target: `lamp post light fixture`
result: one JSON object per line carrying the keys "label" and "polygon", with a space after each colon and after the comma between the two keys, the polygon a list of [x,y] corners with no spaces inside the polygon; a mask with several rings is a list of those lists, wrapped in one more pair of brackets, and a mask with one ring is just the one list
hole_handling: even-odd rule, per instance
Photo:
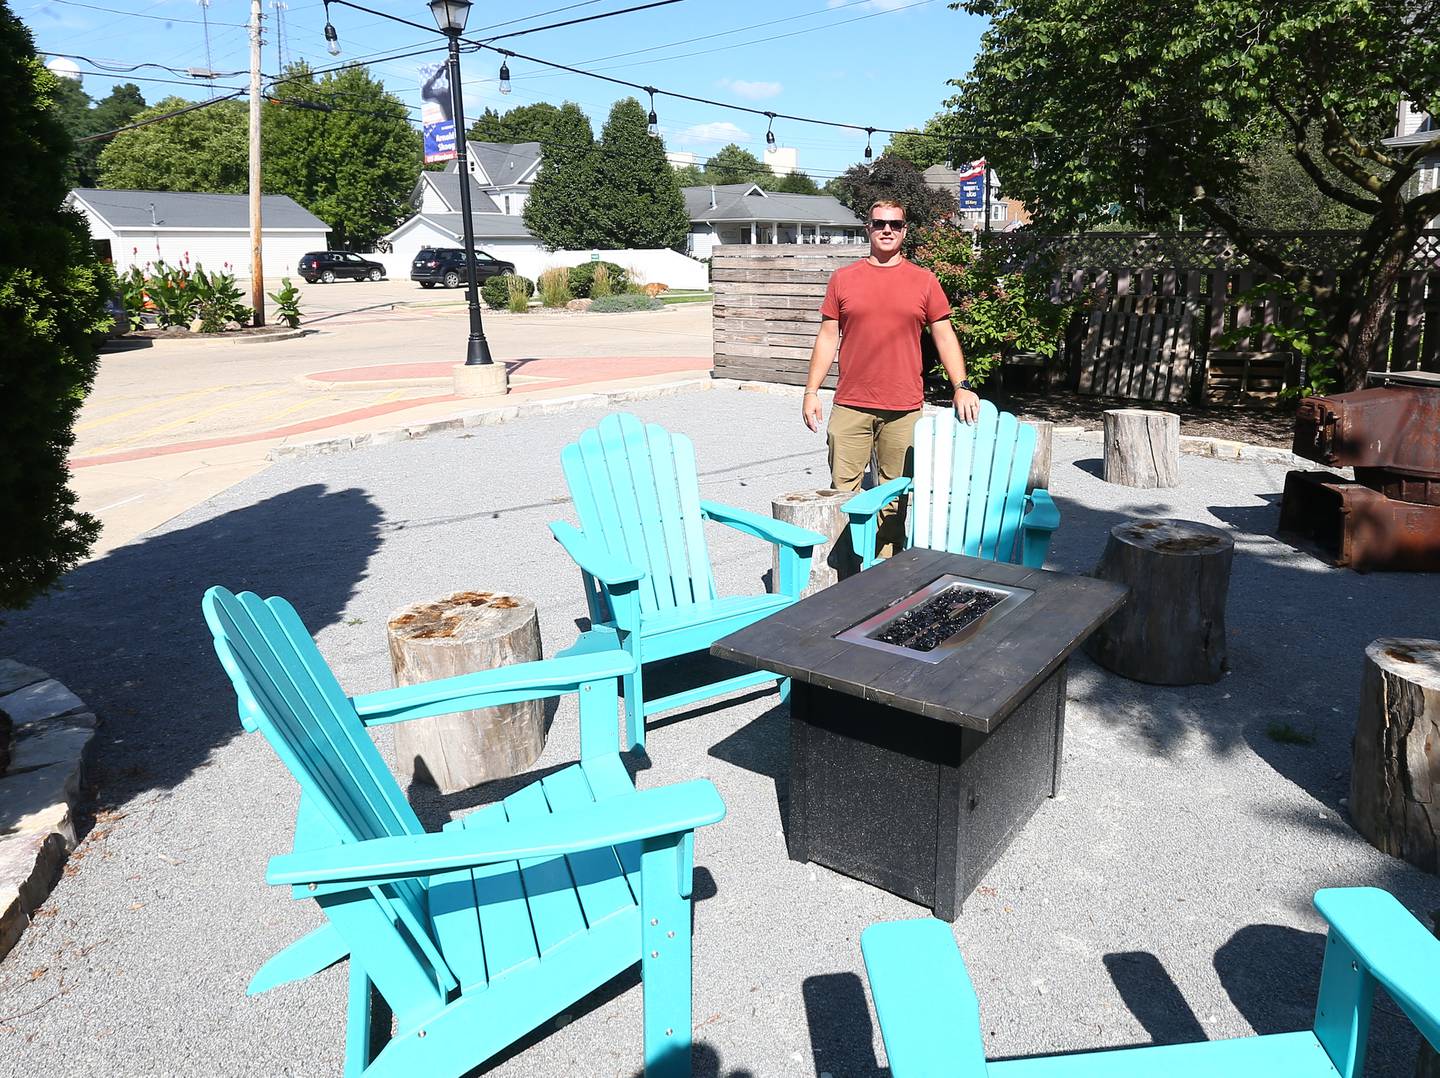
{"label": "lamp post light fixture", "polygon": [[438,28],[447,36],[449,49],[447,73],[451,95],[464,241],[466,256],[467,294],[469,313],[469,335],[464,366],[469,367],[494,365],[484,332],[479,300],[467,149],[459,57],[459,36],[463,33],[471,6],[471,0],[430,0],[429,6]]}

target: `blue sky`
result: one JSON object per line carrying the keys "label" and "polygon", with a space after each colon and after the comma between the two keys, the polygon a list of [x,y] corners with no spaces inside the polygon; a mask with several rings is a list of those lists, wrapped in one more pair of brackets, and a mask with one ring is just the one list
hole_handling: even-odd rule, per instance
{"label": "blue sky", "polygon": [[[965,74],[973,58],[985,21],[948,8],[944,0],[683,0],[674,4],[578,26],[508,38],[499,44],[523,53],[643,84],[751,107],[883,128],[920,125],[951,92],[945,81]],[[40,50],[84,56],[85,90],[98,99],[115,83],[133,79],[151,102],[172,93],[195,100],[209,95],[205,86],[163,69],[145,68],[126,74],[103,74],[96,70],[148,62],[181,69],[206,66],[204,15],[209,21],[211,67],[220,72],[248,71],[247,0],[211,0],[207,10],[196,0],[85,0],[12,0],[13,10],[31,27]],[[264,71],[274,74],[281,60],[304,59],[318,67],[443,44],[437,36],[337,5],[330,10],[343,51],[339,59],[328,56],[323,38],[324,10],[321,0],[264,0],[267,25]],[[613,101],[631,91],[596,80],[552,71],[517,58],[510,61],[513,92],[501,97],[496,86],[498,58],[483,52],[462,57],[468,117],[489,105],[498,109],[538,101],[576,100],[590,115],[597,134]],[[732,140],[758,154],[764,153],[765,118],[659,96],[656,105],[668,149],[706,156]],[[477,2],[471,12],[466,35],[482,38],[633,5],[641,0],[513,0],[505,5]],[[777,120],[777,141],[798,151],[799,166],[822,181],[861,159],[865,134]],[[409,105],[420,104],[415,66],[442,57],[428,56],[374,63],[372,71]],[[432,26],[429,10],[421,1],[399,4],[378,0],[365,5]],[[222,87],[244,87],[244,74],[215,80]]]}

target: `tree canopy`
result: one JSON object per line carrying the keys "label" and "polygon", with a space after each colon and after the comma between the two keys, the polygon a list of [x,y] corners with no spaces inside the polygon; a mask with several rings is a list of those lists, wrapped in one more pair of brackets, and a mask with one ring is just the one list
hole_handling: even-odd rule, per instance
{"label": "tree canopy", "polygon": [[[110,93],[96,102],[72,79],[60,78],[53,98],[53,104],[62,125],[73,140],[110,131],[130,123],[134,116],[145,108],[145,100],[138,86],[133,83],[125,83],[113,87]],[[67,180],[71,186],[94,187],[99,181],[99,156],[106,144],[104,140],[76,144],[70,156]]]}
{"label": "tree canopy", "polygon": [[594,135],[588,118],[578,105],[567,101],[561,108],[552,128],[550,139],[542,148],[540,169],[524,206],[523,218],[527,228],[549,249],[580,249],[606,246],[592,211],[592,199],[596,167]]}
{"label": "tree canopy", "polygon": [[777,179],[773,179],[761,185],[765,190],[781,193],[816,195],[820,193],[820,187],[805,172],[797,170]]}
{"label": "tree canopy", "polygon": [[99,531],[99,521],[77,510],[67,460],[73,441],[73,421],[97,368],[92,335],[102,326],[107,288],[82,217],[62,205],[68,192],[66,169],[74,149],[56,100],[66,87],[39,62],[29,31],[0,0],[0,83],[5,86],[6,102],[0,113],[0,144],[6,148],[6,182],[0,186],[0,332],[6,344],[0,352],[0,426],[5,432],[5,450],[0,467],[0,609],[21,607],[51,586],[87,553]]}
{"label": "tree canopy", "polygon": [[958,134],[955,115],[943,112],[937,114],[927,121],[919,132],[909,131],[891,136],[884,153],[906,159],[921,170],[937,164],[954,163],[958,142]]}
{"label": "tree canopy", "polygon": [[826,188],[850,210],[863,219],[874,201],[884,199],[896,200],[905,207],[907,219],[918,225],[927,225],[946,220],[957,212],[957,200],[951,192],[927,185],[920,171],[908,160],[885,153],[870,164],[856,164]]}
{"label": "tree canopy", "polygon": [[545,101],[516,107],[501,114],[489,106],[471,125],[468,134],[470,141],[513,143],[533,141],[544,143],[549,141],[553,129],[562,109]]}
{"label": "tree canopy", "polygon": [[756,183],[766,188],[775,182],[775,176],[770,167],[759,158],[732,142],[726,145],[709,158],[700,171],[699,184],[718,184]]}
{"label": "tree canopy", "polygon": [[[1384,145],[1399,100],[1410,100],[1434,113],[1440,102],[1440,2],[1298,0],[1279,5],[1255,0],[1184,6],[1152,0],[966,0],[965,10],[991,17],[971,74],[955,83],[962,90],[950,102],[966,150],[978,146],[1043,228],[1083,227],[1111,202],[1144,226],[1167,223],[1178,212],[1203,218],[1229,235],[1243,252],[1323,310],[1346,386],[1356,386],[1383,344],[1378,333],[1389,292],[1423,225],[1440,210],[1440,191],[1407,198],[1424,157],[1440,151],[1440,134],[1419,146],[1392,150]],[[1360,241],[1331,268],[1304,264],[1242,215],[1246,194],[1263,180],[1265,160],[1278,142],[1321,199],[1356,211],[1365,221]],[[1338,275],[1321,285],[1318,271],[1332,268]]]}
{"label": "tree canopy", "polygon": [[[421,138],[409,121],[405,106],[362,66],[324,73],[318,80],[304,64],[292,66],[277,86],[262,115],[264,187],[269,193],[286,194],[332,226],[331,244],[366,250],[404,218],[421,158]],[[293,102],[322,105],[329,111],[303,107]]]}
{"label": "tree canopy", "polygon": [[[99,156],[99,183],[108,188],[239,193],[248,190],[248,115],[245,103],[225,100],[117,135],[105,145]],[[137,114],[132,122],[146,120],[195,104],[178,97],[168,97]]]}
{"label": "tree canopy", "polygon": [[604,126],[596,164],[592,201],[593,211],[608,248],[658,249],[682,245],[688,232],[689,218],[674,173],[666,158],[663,140],[647,134],[647,112],[634,97],[626,97],[615,103]]}

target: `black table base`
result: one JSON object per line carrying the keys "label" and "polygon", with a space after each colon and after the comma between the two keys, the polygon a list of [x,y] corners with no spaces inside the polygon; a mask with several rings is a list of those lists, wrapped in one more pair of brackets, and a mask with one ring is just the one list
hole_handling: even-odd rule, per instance
{"label": "black table base", "polygon": [[792,742],[787,842],[791,859],[817,863],[932,908],[936,916],[950,922],[959,915],[962,903],[1045,799],[1058,793],[1065,710],[1066,665],[1061,663],[997,729],[988,734],[812,684],[794,681],[791,691]]}

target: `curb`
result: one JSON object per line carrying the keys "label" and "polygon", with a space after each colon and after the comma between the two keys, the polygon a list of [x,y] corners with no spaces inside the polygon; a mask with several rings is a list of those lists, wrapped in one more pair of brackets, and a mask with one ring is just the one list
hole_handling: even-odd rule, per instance
{"label": "curb", "polygon": [[267,343],[298,338],[319,333],[320,330],[301,327],[272,333],[243,335],[208,335],[193,334],[183,337],[162,337],[128,338],[128,335],[112,339],[115,343],[129,340],[149,342],[151,347],[164,347],[176,344],[216,344]]}
{"label": "curb", "polygon": [[530,416],[547,415],[638,400],[650,399],[712,389],[715,383],[709,378],[697,378],[662,384],[544,399],[527,403],[502,405],[429,422],[352,435],[276,447],[266,457],[273,462],[331,454],[348,450],[396,443],[420,438],[432,433],[483,426],[491,426]]}
{"label": "curb", "polygon": [[78,697],[43,671],[6,659],[0,659],[0,710],[8,713],[14,724],[11,762],[0,778],[0,960],[13,948],[57,881],[66,858],[76,845],[74,810],[97,720]]}

